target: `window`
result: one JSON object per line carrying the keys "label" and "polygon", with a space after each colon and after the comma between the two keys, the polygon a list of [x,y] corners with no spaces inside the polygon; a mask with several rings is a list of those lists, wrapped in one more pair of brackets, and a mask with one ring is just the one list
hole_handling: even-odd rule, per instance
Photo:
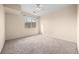
{"label": "window", "polygon": [[36,22],[37,18],[32,16],[26,16],[25,19],[25,27],[28,28],[36,28]]}

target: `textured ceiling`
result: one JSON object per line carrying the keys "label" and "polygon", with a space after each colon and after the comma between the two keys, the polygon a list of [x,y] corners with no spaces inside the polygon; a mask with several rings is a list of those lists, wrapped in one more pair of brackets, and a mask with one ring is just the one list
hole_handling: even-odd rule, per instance
{"label": "textured ceiling", "polygon": [[[68,4],[41,4],[40,7],[41,5],[41,9],[39,13],[37,14],[41,16],[44,15],[48,14],[48,13],[56,11],[68,6],[71,6]],[[34,14],[33,12],[34,8],[34,4],[22,4],[21,6],[22,10],[29,13]]]}

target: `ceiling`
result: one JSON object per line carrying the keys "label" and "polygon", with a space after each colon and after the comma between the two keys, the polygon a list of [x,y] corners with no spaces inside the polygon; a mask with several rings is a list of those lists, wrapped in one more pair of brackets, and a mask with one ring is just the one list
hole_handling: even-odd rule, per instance
{"label": "ceiling", "polygon": [[[48,13],[56,11],[68,6],[71,6],[68,4],[41,4],[40,7],[41,5],[41,9],[39,13],[37,14],[40,16],[42,16],[48,14]],[[33,8],[34,4],[23,4],[22,3],[21,8],[24,12],[27,12],[34,15],[33,10],[34,10],[34,6]]]}

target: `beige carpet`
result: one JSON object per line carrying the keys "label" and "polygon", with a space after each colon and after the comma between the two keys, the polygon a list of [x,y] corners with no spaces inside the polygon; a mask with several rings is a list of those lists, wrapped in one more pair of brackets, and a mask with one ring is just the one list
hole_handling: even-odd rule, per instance
{"label": "beige carpet", "polygon": [[65,53],[65,54],[69,53],[69,54],[73,53],[77,53],[77,47],[76,43],[71,42],[62,40],[60,39],[51,38],[47,36],[41,35],[36,35],[38,36],[27,37],[29,38],[18,39],[10,40],[6,41],[4,47],[2,51],[2,54],[61,54]]}

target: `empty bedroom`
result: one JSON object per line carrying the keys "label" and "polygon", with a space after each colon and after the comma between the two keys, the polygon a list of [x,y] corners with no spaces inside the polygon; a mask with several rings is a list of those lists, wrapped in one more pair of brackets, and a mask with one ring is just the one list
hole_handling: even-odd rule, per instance
{"label": "empty bedroom", "polygon": [[78,8],[76,4],[2,4],[4,5],[0,5],[0,50],[1,54],[76,54],[78,53],[78,49],[77,32],[77,12],[78,12],[77,10]]}

